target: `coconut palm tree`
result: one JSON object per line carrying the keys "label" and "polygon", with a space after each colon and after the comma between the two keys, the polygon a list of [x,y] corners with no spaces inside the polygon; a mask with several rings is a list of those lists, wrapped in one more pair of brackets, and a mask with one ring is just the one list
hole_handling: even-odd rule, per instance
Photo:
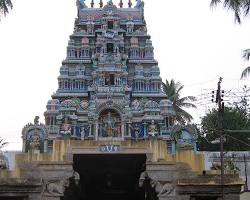
{"label": "coconut palm tree", "polygon": [[247,15],[249,14],[250,10],[250,0],[217,0],[211,0],[211,6],[213,7],[218,5],[219,4],[223,4],[223,7],[233,11],[235,16],[235,20],[237,23],[241,23],[241,16],[242,14],[246,16]]}
{"label": "coconut palm tree", "polygon": [[[245,68],[242,73],[241,75],[241,79],[242,79],[246,78],[250,76],[250,66],[246,68]],[[247,49],[243,51],[243,56],[242,54],[243,59],[248,60],[250,59],[250,49]]]}
{"label": "coconut palm tree", "polygon": [[10,0],[0,0],[0,14],[7,15],[5,14],[9,13],[9,10],[12,9],[13,5],[12,6],[12,1]]}
{"label": "coconut palm tree", "polygon": [[184,122],[190,122],[193,118],[188,112],[183,109],[184,108],[196,108],[196,104],[195,106],[192,102],[196,101],[196,99],[194,96],[190,96],[182,97],[180,95],[181,92],[184,87],[180,82],[176,82],[172,79],[170,82],[167,80],[166,79],[166,83],[162,82],[162,86],[163,92],[167,95],[168,99],[172,101],[173,103],[173,107],[176,114],[176,119],[179,123],[184,124],[186,123]]}

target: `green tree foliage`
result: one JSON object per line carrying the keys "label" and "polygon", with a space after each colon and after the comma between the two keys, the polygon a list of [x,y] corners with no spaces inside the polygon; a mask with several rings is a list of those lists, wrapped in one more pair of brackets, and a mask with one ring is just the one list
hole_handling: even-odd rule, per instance
{"label": "green tree foliage", "polygon": [[184,122],[190,122],[193,118],[188,112],[183,109],[184,108],[196,108],[196,107],[192,102],[196,101],[196,98],[193,96],[181,97],[181,95],[180,94],[184,87],[180,82],[175,82],[173,79],[169,82],[167,79],[165,84],[163,81],[162,86],[163,90],[166,95],[167,95],[168,99],[172,101],[174,110],[176,113],[176,119],[179,123],[184,124],[186,123]]}
{"label": "green tree foliage", "polygon": [[213,7],[218,5],[219,4],[223,4],[223,5],[226,9],[231,10],[233,11],[235,16],[235,20],[237,23],[241,23],[241,16],[242,14],[246,16],[247,15],[249,14],[250,8],[250,0],[217,0],[211,0],[211,6]]}
{"label": "green tree foliage", "polygon": [[[202,119],[201,128],[198,139],[198,149],[202,151],[219,151],[220,149],[219,144],[213,144],[212,141],[218,140],[220,136],[218,132],[218,110],[214,109],[208,112]],[[250,124],[246,110],[243,107],[235,106],[233,107],[225,107],[223,118],[223,126],[224,130],[250,130]],[[225,131],[226,139],[224,143],[224,149],[227,151],[237,151],[250,150],[250,147],[243,143],[250,143],[250,133],[234,132],[229,132]]]}
{"label": "green tree foliage", "polygon": [[9,10],[13,8],[13,5],[11,0],[0,0],[0,17],[2,13],[4,16],[8,13],[9,13]]}

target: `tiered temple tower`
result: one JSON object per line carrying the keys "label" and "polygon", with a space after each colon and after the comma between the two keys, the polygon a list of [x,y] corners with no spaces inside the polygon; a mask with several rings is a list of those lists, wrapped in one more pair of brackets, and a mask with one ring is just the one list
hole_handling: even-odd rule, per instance
{"label": "tiered temple tower", "polygon": [[[118,9],[111,0],[103,7],[102,1],[99,8],[88,8],[83,1],[78,1],[78,16],[75,21],[74,32],[70,37],[67,49],[67,57],[62,63],[58,80],[58,89],[48,102],[45,114],[45,123],[46,131],[42,131],[46,136],[45,146],[41,145],[47,150],[52,150],[53,139],[68,138],[79,140],[110,140],[114,141],[146,139],[150,137],[154,137],[165,140],[170,140],[170,131],[173,125],[174,113],[171,102],[167,100],[166,96],[161,89],[161,80],[158,64],[154,57],[154,50],[150,36],[147,31],[146,23],[144,17],[144,3],[138,0],[135,7],[131,9],[131,2],[129,2],[129,8],[123,8],[122,0]],[[27,144],[23,147],[23,151],[28,151]],[[24,141],[28,140],[25,133],[23,135]]]}
{"label": "tiered temple tower", "polygon": [[[103,0],[99,2],[100,8],[94,8],[94,0],[91,1],[91,8],[87,7],[84,0],[77,0],[78,16],[75,22],[74,32],[70,37],[67,49],[67,57],[62,63],[58,80],[58,90],[52,95],[52,99],[48,101],[45,116],[45,124],[39,122],[39,117],[35,117],[34,123],[27,124],[22,130],[23,146],[23,152],[16,154],[14,171],[8,170],[7,162],[4,158],[0,158],[0,199],[35,200],[78,200],[82,199],[91,200],[107,199],[140,200],[174,200],[178,199],[189,200],[198,200],[202,199],[217,200],[221,198],[221,188],[220,175],[204,171],[203,156],[196,151],[196,130],[191,126],[180,126],[175,124],[173,106],[161,89],[160,71],[157,62],[154,58],[154,50],[148,34],[144,17],[144,3],[138,0],[136,5],[132,9],[131,0],[128,1],[129,8],[123,8],[123,1],[121,0],[118,8],[110,0],[103,8]],[[242,182],[236,174],[225,175],[225,199],[238,200]]]}

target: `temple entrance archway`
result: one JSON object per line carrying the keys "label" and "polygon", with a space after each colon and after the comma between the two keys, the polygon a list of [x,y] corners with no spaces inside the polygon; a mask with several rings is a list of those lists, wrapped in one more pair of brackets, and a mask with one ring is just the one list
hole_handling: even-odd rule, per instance
{"label": "temple entrance archway", "polygon": [[143,190],[139,186],[139,181],[140,175],[145,169],[146,158],[146,154],[74,154],[73,159],[74,164],[73,167],[75,171],[79,173],[80,177],[79,187],[77,192],[80,197],[87,200],[97,200],[101,199],[118,200],[144,200],[144,194]]}

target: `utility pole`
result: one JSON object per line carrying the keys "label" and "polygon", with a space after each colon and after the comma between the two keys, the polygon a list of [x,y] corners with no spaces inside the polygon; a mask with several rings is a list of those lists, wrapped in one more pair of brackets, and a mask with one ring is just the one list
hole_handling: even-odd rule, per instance
{"label": "utility pole", "polygon": [[223,145],[224,141],[223,121],[224,105],[222,97],[223,97],[221,89],[222,78],[220,76],[218,83],[218,85],[216,97],[216,102],[218,106],[218,131],[220,135],[220,152],[221,170],[221,190],[222,200],[225,200],[224,191],[224,149]]}
{"label": "utility pole", "polygon": [[248,191],[248,181],[247,168],[246,158],[245,153],[243,158],[244,160],[245,174],[245,180],[246,184],[245,182],[245,188],[244,189]]}
{"label": "utility pole", "polygon": [[[222,200],[225,200],[224,189],[224,146],[223,148],[224,140],[224,136],[223,121],[224,105],[222,97],[224,96],[224,91],[222,90],[221,89],[222,78],[220,77],[218,82],[218,86],[216,94],[216,102],[218,106],[218,128],[214,131],[218,131],[218,135],[220,135],[220,153],[221,171],[221,192]],[[212,91],[212,102],[214,102],[214,91]]]}

